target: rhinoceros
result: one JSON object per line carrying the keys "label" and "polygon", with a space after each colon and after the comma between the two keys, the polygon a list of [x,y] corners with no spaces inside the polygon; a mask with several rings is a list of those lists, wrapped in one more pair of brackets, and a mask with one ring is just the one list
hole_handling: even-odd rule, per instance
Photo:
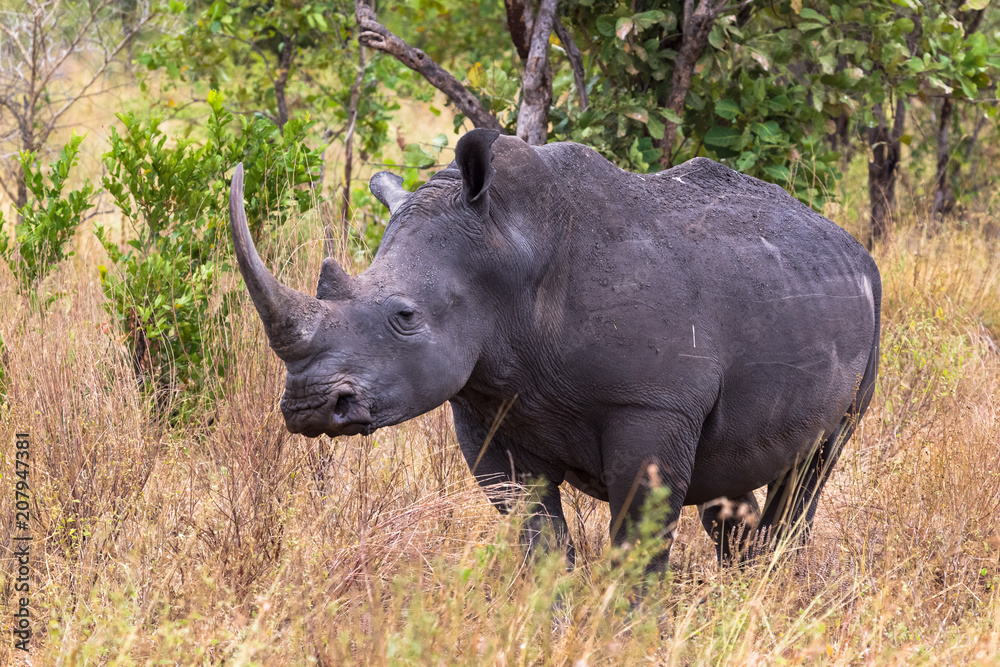
{"label": "rhinoceros", "polygon": [[[544,480],[524,533],[530,544],[545,521],[567,535],[559,488],[563,481],[610,504],[613,543],[622,543],[641,514],[651,485],[657,480],[669,489],[669,511],[676,519],[683,505],[702,505],[702,521],[723,561],[747,544],[734,537],[735,521],[717,500],[725,497],[748,508],[769,545],[796,526],[811,526],[824,481],[871,399],[878,368],[881,282],[874,259],[850,235],[779,188],[700,157],[653,175],[625,172],[589,148],[572,142],[535,146],[479,128],[459,138],[452,163],[411,194],[391,172],[373,176],[369,188],[391,215],[371,266],[353,278],[331,257],[323,261],[315,298],[285,286],[270,273],[253,247],[243,207],[242,164],[231,179],[230,218],[238,264],[273,350],[288,368],[280,405],[289,431],[310,437],[364,434],[408,420],[450,401],[458,443],[475,476],[502,512],[508,505],[493,484]],[[769,499],[761,512],[752,492],[766,484]],[[666,566],[668,536],[652,567]]]}

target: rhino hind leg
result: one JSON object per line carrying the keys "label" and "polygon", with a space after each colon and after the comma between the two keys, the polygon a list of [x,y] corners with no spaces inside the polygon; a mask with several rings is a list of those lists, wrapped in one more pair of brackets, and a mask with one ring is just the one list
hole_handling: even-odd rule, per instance
{"label": "rhino hind leg", "polygon": [[878,372],[879,350],[878,338],[879,324],[878,316],[880,301],[877,296],[875,307],[876,318],[875,339],[864,374],[859,382],[851,408],[830,435],[820,440],[803,460],[768,486],[768,496],[750,547],[743,554],[743,561],[752,560],[762,553],[772,550],[781,540],[798,538],[798,543],[803,544],[809,537],[822,490],[845,445],[853,435],[859,421],[866,411],[873,395]]}
{"label": "rhino hind leg", "polygon": [[717,556],[720,565],[729,565],[736,561],[746,552],[752,532],[760,514],[760,510],[754,493],[751,492],[738,497],[698,506],[698,511],[704,528],[715,544]]}
{"label": "rhino hind leg", "polygon": [[768,485],[768,496],[750,546],[743,554],[743,560],[748,561],[773,550],[784,540],[791,546],[803,545],[809,536],[822,490],[846,442],[850,437],[857,422],[857,415],[847,415],[832,434],[817,442],[808,455],[790,470]]}

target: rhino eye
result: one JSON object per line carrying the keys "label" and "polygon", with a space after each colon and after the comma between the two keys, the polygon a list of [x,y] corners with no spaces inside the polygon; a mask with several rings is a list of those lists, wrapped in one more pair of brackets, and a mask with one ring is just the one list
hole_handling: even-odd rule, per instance
{"label": "rhino eye", "polygon": [[404,306],[396,310],[394,317],[391,318],[391,323],[397,332],[404,334],[416,333],[420,326],[420,319],[417,315],[414,308],[409,306]]}

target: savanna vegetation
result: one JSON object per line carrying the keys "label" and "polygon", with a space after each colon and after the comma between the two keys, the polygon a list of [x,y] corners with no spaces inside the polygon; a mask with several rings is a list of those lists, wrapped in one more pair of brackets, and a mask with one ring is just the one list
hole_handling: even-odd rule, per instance
{"label": "savanna vegetation", "polygon": [[[1000,664],[1000,198],[997,110],[1000,13],[986,0],[757,1],[399,0],[377,4],[284,0],[0,0],[0,434],[1,660],[6,664],[725,664]],[[244,162],[250,232],[282,281],[312,293],[322,257],[333,255],[357,274],[376,250],[388,213],[366,190],[367,177],[383,168],[397,171],[411,190],[451,160],[457,135],[476,127],[496,127],[535,144],[566,139],[588,144],[627,170],[655,171],[701,154],[780,185],[847,229],[870,248],[884,276],[881,373],[872,405],[828,483],[810,542],[744,568],[721,569],[691,507],[683,512],[668,574],[643,582],[651,526],[626,550],[608,546],[608,507],[567,487],[564,498],[578,557],[574,571],[554,552],[525,563],[518,541],[518,518],[498,516],[474,481],[458,449],[446,407],[370,436],[311,440],[287,434],[278,405],[285,369],[271,352],[233,261],[225,207],[232,167]],[[17,535],[31,534],[30,653],[16,648]],[[30,529],[15,523],[20,482],[30,487]],[[30,476],[16,466],[16,433],[30,433]]]}

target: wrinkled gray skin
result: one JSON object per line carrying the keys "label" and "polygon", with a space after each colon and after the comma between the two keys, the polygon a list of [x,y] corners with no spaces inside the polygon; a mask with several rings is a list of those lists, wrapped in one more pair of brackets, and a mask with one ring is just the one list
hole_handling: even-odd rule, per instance
{"label": "wrinkled gray skin", "polygon": [[[757,524],[772,542],[800,518],[807,530],[830,468],[868,405],[877,371],[881,282],[875,262],[850,235],[779,189],[701,157],[652,176],[624,172],[587,147],[565,142],[536,147],[494,131],[474,130],[458,141],[455,162],[413,193],[403,191],[399,178],[383,171],[372,179],[371,190],[392,212],[380,249],[365,273],[351,278],[331,259],[325,259],[315,299],[290,289],[274,280],[253,249],[243,214],[241,166],[232,180],[231,219],[239,264],[274,350],[288,367],[281,408],[290,431],[308,436],[356,434],[403,422],[450,401],[461,449],[482,484],[540,478],[548,481],[525,538],[534,541],[543,516],[566,536],[558,486],[564,481],[610,504],[612,517],[639,518],[652,462],[668,489],[674,518],[682,506],[729,498],[760,514],[752,490],[769,484],[769,499]],[[738,546],[721,505],[703,508],[703,521],[723,560]],[[486,449],[482,447],[499,413],[510,407]],[[612,538],[624,541],[630,521],[624,520]],[[665,564],[666,548],[653,567]]]}

